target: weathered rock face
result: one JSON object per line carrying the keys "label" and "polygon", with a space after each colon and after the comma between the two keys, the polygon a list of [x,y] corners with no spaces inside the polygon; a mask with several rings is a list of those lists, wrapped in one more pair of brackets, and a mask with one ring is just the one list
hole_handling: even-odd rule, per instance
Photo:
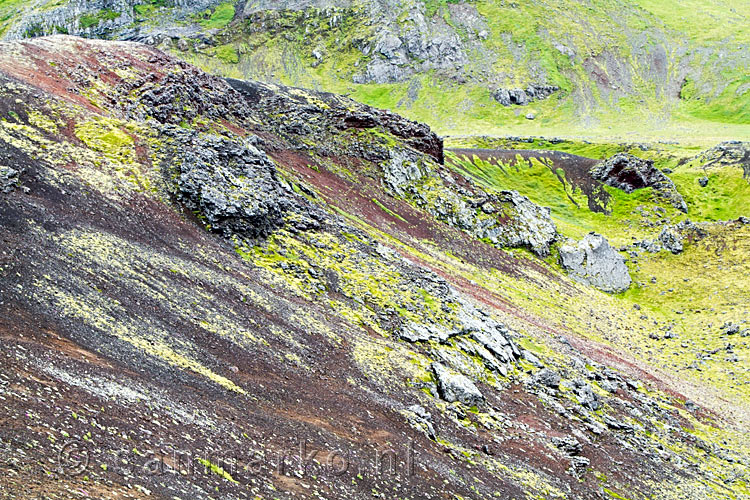
{"label": "weathered rock face", "polygon": [[524,89],[515,88],[513,89],[499,89],[493,92],[493,97],[497,102],[506,107],[515,105],[524,106],[529,104],[534,101],[546,99],[559,90],[559,87],[547,85],[532,85]]}
{"label": "weathered rock face", "polygon": [[[129,29],[139,17],[135,5],[148,5],[149,2],[140,2],[132,0],[72,0],[67,2],[55,2],[36,10],[29,9],[18,24],[14,25],[4,38],[12,40],[27,37],[59,34],[63,33],[93,38],[102,38],[115,33],[127,36]],[[171,8],[169,17],[172,22],[181,20],[219,4],[222,0],[175,0],[168,3]],[[139,31],[130,33],[138,35]]]}
{"label": "weathered rock face", "polygon": [[482,209],[491,213],[497,210],[502,222],[487,227],[483,226],[477,229],[476,233],[479,238],[487,238],[494,243],[508,247],[524,247],[529,248],[538,255],[545,256],[549,254],[550,245],[554,242],[557,236],[557,229],[551,217],[551,210],[547,207],[542,207],[533,203],[526,197],[521,195],[516,191],[503,191],[496,196],[488,198],[488,204],[483,204]]}
{"label": "weathered rock face", "polygon": [[538,384],[551,388],[556,389],[559,387],[561,379],[560,375],[556,372],[548,368],[543,368],[533,375],[533,381]]}
{"label": "weathered rock face", "polygon": [[[470,374],[478,369],[471,360],[478,360],[481,364],[481,371],[488,371],[506,377],[522,354],[513,340],[513,334],[510,329],[464,301],[459,301],[461,309],[458,315],[459,324],[451,329],[422,324],[410,323],[404,326],[399,334],[401,339],[414,343],[433,343],[433,351],[449,368],[461,373]],[[438,347],[451,345],[456,346],[446,351]],[[451,288],[450,293],[456,295]]]}
{"label": "weathered rock face", "polygon": [[569,243],[562,246],[560,250],[561,263],[564,269],[568,270],[571,276],[578,281],[588,284],[606,292],[614,293],[621,292],[628,289],[632,281],[627,267],[622,256],[614,250],[603,236],[591,232],[578,243]]}
{"label": "weathered rock face", "polygon": [[425,162],[412,152],[395,149],[390,152],[391,159],[382,163],[384,178],[384,187],[395,196],[407,199],[426,210],[440,220],[465,231],[480,239],[484,239],[497,246],[516,248],[527,248],[541,256],[549,255],[550,245],[557,239],[557,229],[551,217],[550,209],[536,205],[516,191],[487,192],[471,184],[459,185],[452,176]]}
{"label": "weathered rock face", "polygon": [[470,406],[478,406],[484,401],[484,397],[474,383],[466,377],[450,370],[440,363],[433,363],[431,367],[433,371],[437,385],[439,394],[441,398],[448,402],[460,402]]}
{"label": "weathered rock face", "polygon": [[661,197],[682,212],[687,213],[688,209],[684,200],[677,190],[673,182],[662,172],[656,168],[652,160],[644,160],[626,153],[619,153],[594,166],[590,172],[592,176],[608,185],[622,190],[629,194],[635,190],[650,187]]}

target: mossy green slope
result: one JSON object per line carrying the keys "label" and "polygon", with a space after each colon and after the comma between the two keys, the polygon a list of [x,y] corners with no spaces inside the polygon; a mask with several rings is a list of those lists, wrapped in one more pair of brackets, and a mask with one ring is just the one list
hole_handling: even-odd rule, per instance
{"label": "mossy green slope", "polygon": [[[216,74],[269,81],[348,94],[365,103],[389,109],[432,125],[439,133],[583,136],[679,139],[710,138],[714,140],[750,137],[750,82],[748,75],[748,0],[706,2],[595,0],[547,0],[535,2],[502,2],[498,0],[400,0],[384,8],[378,0],[360,0],[343,7],[292,0],[252,4],[215,0],[194,8],[160,0],[142,1],[120,12],[108,10],[76,11],[66,1],[50,0],[29,6],[7,0],[0,4],[0,33],[16,37],[66,32],[113,38],[136,31],[173,53]],[[504,107],[491,97],[496,88],[525,88],[531,84],[549,84],[561,88],[549,98],[523,106]],[[370,66],[388,59],[380,49],[389,32],[406,55],[391,64],[395,73],[384,80],[361,78]],[[445,63],[442,50],[449,45],[457,47],[459,63]]]}

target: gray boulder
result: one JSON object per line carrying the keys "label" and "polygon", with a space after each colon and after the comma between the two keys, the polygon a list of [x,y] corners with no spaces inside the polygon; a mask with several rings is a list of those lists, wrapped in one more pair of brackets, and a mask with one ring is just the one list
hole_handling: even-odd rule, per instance
{"label": "gray boulder", "polygon": [[593,286],[605,292],[614,293],[620,292],[628,289],[632,281],[627,267],[623,258],[616,250],[612,248],[604,237],[595,233],[590,233],[577,243],[569,243],[562,246],[560,250],[561,265],[578,281]]}
{"label": "gray boulder", "polygon": [[560,375],[554,371],[548,368],[543,368],[534,375],[532,380],[536,383],[550,388],[556,389],[559,387],[561,379]]}
{"label": "gray boulder", "polygon": [[406,412],[409,422],[415,427],[419,429],[427,435],[431,439],[436,439],[436,433],[432,416],[424,407],[415,404],[406,408]]}
{"label": "gray boulder", "polygon": [[577,379],[573,384],[574,391],[580,405],[583,407],[593,411],[599,410],[602,406],[600,398],[594,392],[590,385],[581,379]]}
{"label": "gray boulder", "polygon": [[489,239],[493,243],[506,247],[527,247],[539,256],[548,256],[551,244],[557,239],[557,229],[551,217],[550,208],[537,205],[516,191],[503,191],[488,200],[499,215],[497,222],[490,225],[477,227],[474,231],[477,237]]}
{"label": "gray boulder", "polygon": [[435,377],[440,397],[446,401],[450,402],[454,402],[458,401],[469,406],[478,406],[484,401],[484,397],[474,383],[465,376],[454,372],[450,370],[440,363],[433,363],[431,367]]}
{"label": "gray boulder", "polygon": [[688,209],[684,200],[677,190],[673,182],[661,171],[654,167],[654,162],[650,160],[645,160],[626,153],[618,153],[610,158],[593,166],[590,171],[593,178],[613,187],[623,190],[627,193],[631,193],[635,190],[650,187],[662,198],[680,211],[687,213]]}

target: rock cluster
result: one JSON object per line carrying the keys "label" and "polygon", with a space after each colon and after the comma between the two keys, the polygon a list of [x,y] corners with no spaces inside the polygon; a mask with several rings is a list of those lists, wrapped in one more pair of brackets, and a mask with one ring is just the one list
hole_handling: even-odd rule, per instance
{"label": "rock cluster", "polygon": [[551,210],[547,207],[542,207],[533,203],[525,196],[521,195],[516,191],[502,191],[496,195],[488,197],[482,208],[486,212],[499,214],[498,223],[487,225],[482,223],[476,228],[475,233],[479,238],[487,238],[492,242],[507,247],[524,247],[529,248],[540,256],[548,256],[550,247],[557,237],[557,229],[551,217]]}
{"label": "rock cluster", "polygon": [[436,433],[432,416],[422,405],[412,405],[405,409],[403,413],[405,413],[410,424],[423,432],[431,439],[436,439]]}
{"label": "rock cluster", "polygon": [[626,153],[619,153],[596,165],[589,171],[593,178],[613,187],[623,190],[627,193],[631,193],[635,190],[650,187],[660,196],[680,211],[687,213],[688,209],[684,199],[677,190],[673,182],[661,171],[654,167],[654,162],[650,160],[644,160]]}
{"label": "rock cluster", "polygon": [[[708,234],[703,228],[689,220],[685,220],[675,225],[667,226],[663,227],[657,238],[646,240],[636,243],[629,248],[634,249],[641,248],[650,253],[656,253],[662,250],[667,250],[675,254],[681,253],[684,249],[685,240],[692,241],[696,241],[705,238]],[[634,256],[638,253],[631,252]]]}
{"label": "rock cluster", "polygon": [[261,115],[264,123],[271,125],[274,131],[282,131],[296,147],[312,148],[308,143],[315,143],[321,152],[332,155],[354,154],[374,161],[390,160],[389,148],[376,148],[370,144],[364,145],[344,141],[341,132],[350,129],[366,130],[381,127],[403,141],[405,145],[420,153],[428,155],[438,163],[443,163],[443,141],[425,124],[413,121],[386,110],[380,110],[359,103],[347,98],[328,93],[304,89],[297,89],[251,81],[227,79],[227,83],[242,95],[253,112]]}
{"label": "rock cluster", "polygon": [[621,292],[628,289],[632,281],[623,257],[614,249],[610,245],[604,237],[595,233],[590,233],[577,243],[570,242],[562,246],[560,250],[561,264],[570,274],[576,280],[593,286],[603,291],[611,293]]}
{"label": "rock cluster", "polygon": [[5,166],[0,165],[0,193],[9,193],[14,190],[18,183],[19,179],[19,171],[11,167]]}
{"label": "rock cluster", "polygon": [[[509,372],[511,366],[523,355],[512,339],[512,333],[509,328],[486,315],[483,311],[475,308],[464,301],[460,299],[461,309],[458,316],[460,324],[454,328],[448,329],[434,325],[411,323],[403,326],[399,334],[401,339],[411,342],[433,342],[437,345],[434,353],[458,372],[469,373],[471,369],[466,362],[468,358],[479,359],[486,369],[505,377]],[[447,355],[440,347],[444,345],[454,345],[459,348],[457,355]]]}
{"label": "rock cluster", "polygon": [[389,161],[383,163],[384,187],[396,196],[413,200],[417,206],[427,211],[440,220],[498,246],[516,248],[528,248],[538,255],[545,256],[549,254],[550,246],[557,238],[557,230],[549,208],[538,206],[516,191],[503,191],[491,194],[471,185],[472,191],[451,181],[452,177],[440,175],[439,171],[420,161],[419,157],[407,151],[393,150]]}
{"label": "rock cluster", "polygon": [[548,85],[535,85],[529,85],[526,89],[515,88],[511,89],[498,89],[493,92],[493,98],[502,105],[507,107],[515,105],[524,106],[529,104],[534,101],[546,99],[559,90],[560,87]]}

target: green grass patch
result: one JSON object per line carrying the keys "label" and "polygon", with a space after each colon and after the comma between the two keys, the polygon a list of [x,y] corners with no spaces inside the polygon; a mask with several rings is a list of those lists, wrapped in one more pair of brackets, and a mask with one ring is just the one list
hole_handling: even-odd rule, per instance
{"label": "green grass patch", "polygon": [[90,28],[98,25],[103,22],[116,19],[121,15],[120,13],[110,9],[104,9],[92,14],[88,13],[81,16],[79,20],[80,26],[84,28]]}
{"label": "green grass patch", "polygon": [[235,14],[235,8],[233,3],[226,2],[219,5],[211,11],[208,11],[203,14],[209,16],[200,21],[201,27],[208,29],[221,29],[227,26],[232,20]]}
{"label": "green grass patch", "polygon": [[229,64],[237,64],[239,61],[239,55],[237,51],[234,46],[229,44],[216,47],[214,54],[223,62]]}

